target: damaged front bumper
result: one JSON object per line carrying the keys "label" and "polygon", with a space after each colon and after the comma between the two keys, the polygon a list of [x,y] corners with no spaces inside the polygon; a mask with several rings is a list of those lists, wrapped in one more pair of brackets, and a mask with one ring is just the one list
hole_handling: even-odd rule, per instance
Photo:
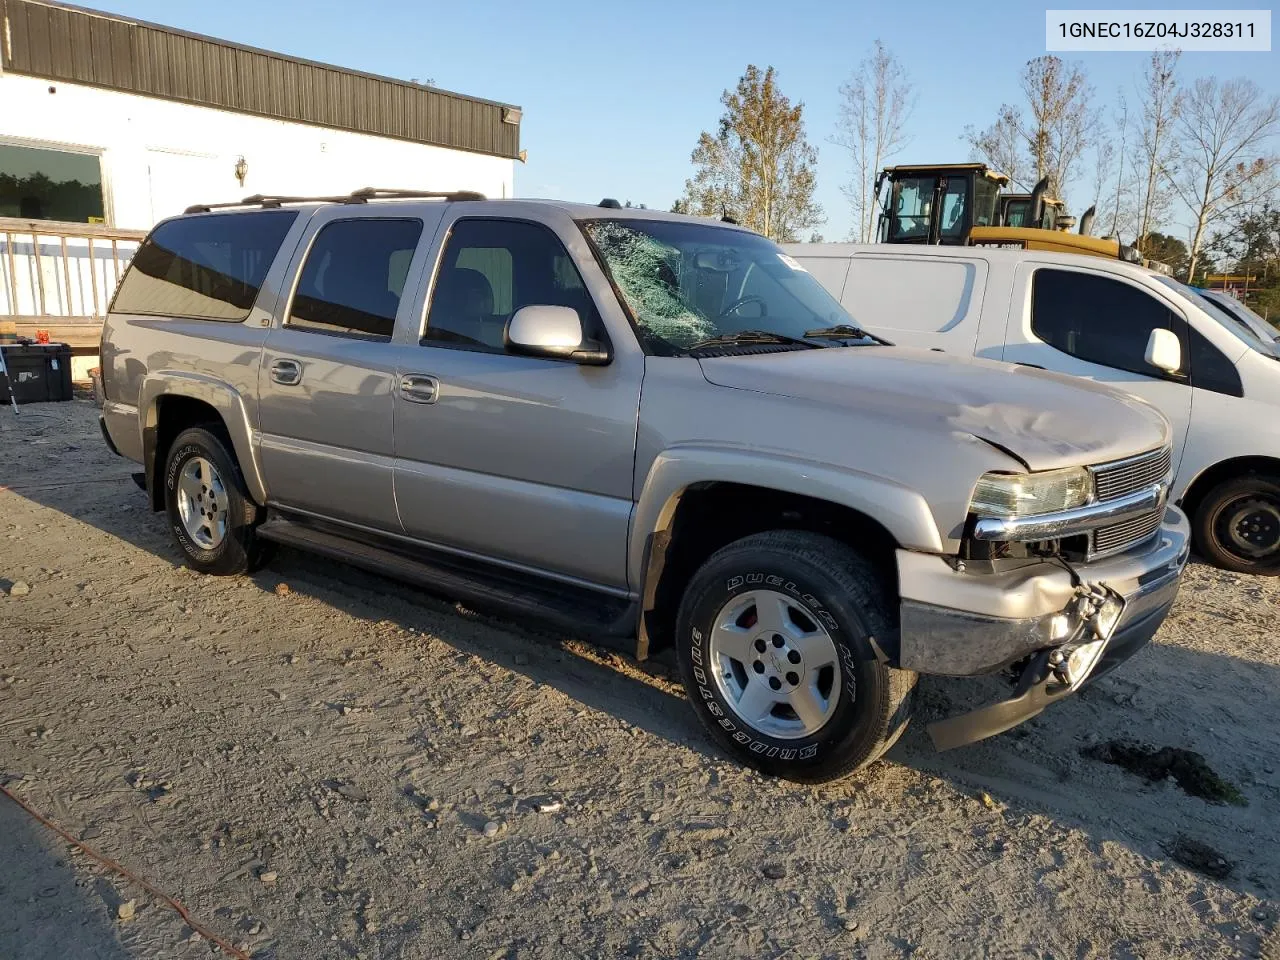
{"label": "damaged front bumper", "polygon": [[1173,604],[1189,551],[1189,526],[1180,510],[1168,506],[1161,529],[1147,545],[1107,559],[1075,566],[1078,582],[1065,566],[1047,563],[1000,574],[970,574],[939,557],[898,551],[901,603],[899,666],[921,673],[964,676],[984,675],[1025,660],[1012,699],[931,725],[930,732],[938,749],[948,749],[998,734],[1034,716],[1130,657],[1152,638]]}

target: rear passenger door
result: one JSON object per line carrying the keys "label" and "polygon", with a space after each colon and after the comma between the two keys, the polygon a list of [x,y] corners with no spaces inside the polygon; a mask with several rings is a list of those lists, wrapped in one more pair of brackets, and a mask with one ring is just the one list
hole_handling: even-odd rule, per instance
{"label": "rear passenger door", "polygon": [[401,386],[395,401],[396,496],[404,531],[420,541],[536,572],[620,591],[626,586],[626,556],[643,356],[616,348],[608,366],[584,366],[570,361],[518,355],[504,349],[503,331],[513,313],[526,305],[568,306],[577,311],[587,337],[608,345],[610,340],[582,272],[588,270],[598,288],[610,290],[578,229],[566,218],[553,224],[536,219],[467,217],[465,204],[458,204],[443,233],[419,345],[404,348]]}
{"label": "rear passenger door", "polygon": [[296,258],[292,293],[265,345],[259,374],[260,460],[272,505],[388,531],[400,532],[393,487],[393,392],[396,381],[396,349],[391,342],[397,316],[405,307],[404,287],[418,256],[425,223],[416,216],[352,217],[347,207],[318,212]]}
{"label": "rear passenger door", "polygon": [[[1185,319],[1170,300],[1126,278],[1066,266],[1024,263],[1019,268],[1006,335],[1004,359],[1099,381],[1143,398],[1161,410],[1171,422],[1174,445],[1173,465],[1176,472],[1189,426],[1193,395],[1190,380],[1191,365],[1198,352],[1207,366],[1209,357],[1199,349],[1201,336],[1193,342]],[[1147,364],[1144,354],[1153,328],[1171,329],[1181,342],[1182,368],[1172,375]]]}

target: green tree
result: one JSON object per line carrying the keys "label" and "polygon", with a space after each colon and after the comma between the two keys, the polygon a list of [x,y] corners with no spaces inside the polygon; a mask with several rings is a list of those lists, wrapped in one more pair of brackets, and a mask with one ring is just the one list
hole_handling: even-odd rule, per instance
{"label": "green tree", "polygon": [[792,104],[777,87],[774,69],[749,66],[733,91],[726,90],[720,99],[724,109],[716,133],[702,132],[691,158],[696,170],[686,183],[684,200],[686,212],[715,217],[731,214],[742,224],[776,241],[794,241],[801,231],[820,223],[823,214],[813,198],[816,181],[816,151],[806,140],[803,119],[803,104]]}
{"label": "green tree", "polygon": [[1186,280],[1189,261],[1189,253],[1186,243],[1176,237],[1153,231],[1140,238],[1138,245],[1145,257],[1168,265],[1178,279]]}
{"label": "green tree", "polygon": [[1219,255],[1232,273],[1252,277],[1244,299],[1257,313],[1274,320],[1280,320],[1280,209],[1265,206],[1259,210],[1247,212],[1234,218],[1225,231],[1215,233],[1206,249],[1209,253]]}

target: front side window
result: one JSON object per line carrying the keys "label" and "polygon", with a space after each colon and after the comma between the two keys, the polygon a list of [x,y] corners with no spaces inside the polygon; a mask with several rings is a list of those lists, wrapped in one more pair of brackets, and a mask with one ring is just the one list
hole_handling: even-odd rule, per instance
{"label": "front side window", "polygon": [[525,306],[544,305],[572,307],[577,312],[587,338],[601,337],[601,321],[578,269],[556,234],[546,226],[526,221],[491,219],[461,219],[454,224],[442,253],[427,318],[424,343],[494,351],[503,351],[506,324],[514,313]]}
{"label": "front side window", "polygon": [[244,321],[255,302],[262,283],[298,213],[289,209],[179,217],[159,224],[137,250],[120,285],[111,308],[112,312],[231,321]]}
{"label": "front side window", "polygon": [[0,217],[84,223],[105,223],[105,215],[100,158],[96,155],[61,150],[0,144]]}
{"label": "front side window", "polygon": [[1186,339],[1182,322],[1175,323],[1175,314],[1163,303],[1141,289],[1111,278],[1073,271],[1038,269],[1033,278],[1031,322],[1033,331],[1040,340],[1067,354],[1089,362],[1153,377],[1165,375],[1145,361],[1145,352],[1152,331],[1157,328],[1173,330],[1182,339],[1184,372],[1187,364]]}
{"label": "front side window", "polygon": [[423,230],[420,219],[361,219],[335,221],[323,227],[315,237],[299,278],[287,322],[289,326],[332,334],[382,340],[390,340],[411,259]]}
{"label": "front side window", "polygon": [[650,349],[681,354],[703,340],[750,331],[760,331],[800,339],[811,329],[855,323],[844,310],[802,266],[766,238],[745,231],[695,223],[638,219],[585,221],[582,226],[627,305],[642,341]]}

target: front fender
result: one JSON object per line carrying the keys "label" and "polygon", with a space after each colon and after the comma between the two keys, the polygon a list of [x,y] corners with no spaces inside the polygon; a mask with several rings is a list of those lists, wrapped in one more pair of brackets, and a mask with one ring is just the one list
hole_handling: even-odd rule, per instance
{"label": "front fender", "polygon": [[671,447],[657,456],[649,469],[634,512],[628,559],[629,580],[636,585],[644,582],[650,538],[668,529],[684,491],[695,483],[730,482],[812,497],[854,509],[883,525],[900,547],[937,554],[945,550],[935,520],[925,499],[912,490],[879,477],[827,464],[752,451],[703,445]]}
{"label": "front fender", "polygon": [[225,382],[204,374],[179,370],[162,370],[149,372],[141,385],[139,397],[139,418],[140,442],[148,477],[153,477],[159,400],[163,396],[181,396],[206,403],[218,413],[230,437],[234,452],[250,495],[256,503],[265,504],[267,497],[266,485],[255,456],[254,431],[244,397],[233,387]]}

